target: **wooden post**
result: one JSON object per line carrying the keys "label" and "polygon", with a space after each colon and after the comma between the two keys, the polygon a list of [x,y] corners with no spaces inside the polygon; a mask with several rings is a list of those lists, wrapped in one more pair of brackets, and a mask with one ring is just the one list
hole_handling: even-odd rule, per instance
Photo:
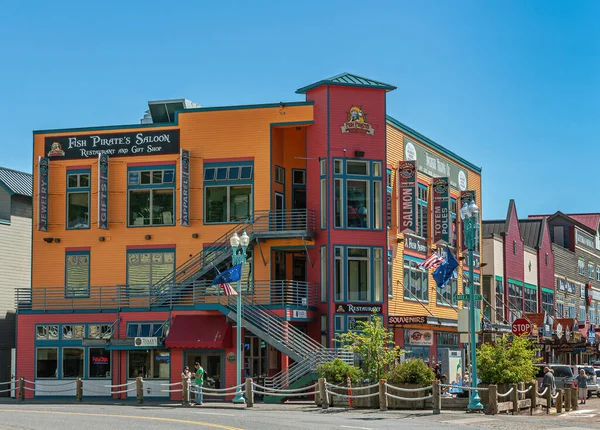
{"label": "wooden post", "polygon": [[494,415],[498,414],[498,402],[497,389],[497,385],[489,385],[488,390],[488,400],[489,402],[487,406],[486,413],[486,414],[490,415]]}
{"label": "wooden post", "polygon": [[573,387],[572,389],[571,387],[571,409],[574,411],[578,410],[578,395],[577,388]]}
{"label": "wooden post", "polygon": [[143,404],[143,381],[141,377],[137,377],[139,378],[136,378],[136,391],[138,404]]}
{"label": "wooden post", "polygon": [[564,406],[565,412],[569,412],[571,409],[571,389],[569,384],[568,383],[565,387],[564,392]]}
{"label": "wooden post", "polygon": [[546,413],[549,414],[552,406],[552,392],[549,386],[548,389],[546,393]]}
{"label": "wooden post", "polygon": [[512,388],[513,390],[510,397],[512,398],[513,408],[513,415],[518,414],[519,412],[519,401],[518,388],[518,384],[514,383],[516,384],[512,384]]}
{"label": "wooden post", "polygon": [[19,380],[18,387],[17,396],[19,400],[24,401],[25,397],[25,393],[24,386],[25,384],[24,379],[22,376]]}
{"label": "wooden post", "polygon": [[383,379],[379,381],[379,399],[380,411],[387,411],[388,409],[387,396],[387,392],[386,381],[387,380]]}
{"label": "wooden post", "polygon": [[531,410],[532,412],[537,409],[537,404],[538,386],[538,382],[536,379],[535,381],[531,383],[531,387],[532,387],[529,392],[529,397],[531,400]]}
{"label": "wooden post", "polygon": [[433,384],[433,414],[440,414],[441,412],[441,388],[439,384],[439,380],[435,380]]}
{"label": "wooden post", "polygon": [[184,377],[182,377],[182,406],[189,406],[189,399],[190,401],[189,392],[189,382],[188,378]]}
{"label": "wooden post", "polygon": [[76,380],[76,399],[79,403],[80,402],[82,401],[83,389],[83,384],[81,378],[78,377]]}
{"label": "wooden post", "polygon": [[246,378],[245,382],[246,400],[247,407],[253,407],[254,405],[254,398],[253,387],[252,382],[253,382],[252,378]]}
{"label": "wooden post", "polygon": [[558,389],[557,392],[558,396],[557,394],[556,405],[557,413],[562,413],[563,407],[563,391],[562,389]]}
{"label": "wooden post", "polygon": [[319,387],[320,395],[321,407],[324,409],[328,409],[329,405],[329,400],[325,384],[326,382],[325,378],[321,378],[320,380],[319,378]]}

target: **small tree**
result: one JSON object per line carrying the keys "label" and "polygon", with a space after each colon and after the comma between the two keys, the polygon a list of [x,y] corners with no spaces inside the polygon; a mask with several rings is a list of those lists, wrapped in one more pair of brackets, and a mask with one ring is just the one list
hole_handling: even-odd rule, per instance
{"label": "small tree", "polygon": [[388,372],[386,378],[388,382],[400,384],[415,384],[424,387],[431,385],[435,379],[435,374],[431,368],[421,359],[409,359],[397,364]]}
{"label": "small tree", "polygon": [[326,379],[329,383],[338,384],[345,383],[347,376],[349,376],[352,384],[359,382],[363,378],[363,374],[362,370],[355,366],[351,365],[340,359],[337,358],[332,361],[321,364],[317,366],[317,372],[321,377]]}
{"label": "small tree", "polygon": [[533,380],[537,373],[537,369],[535,365],[540,359],[535,356],[537,351],[533,346],[533,342],[524,336],[515,336],[511,339],[508,335],[504,335],[493,344],[485,343],[480,346],[477,351],[477,358],[478,376],[481,382],[491,384],[526,382]]}
{"label": "small tree", "polygon": [[367,378],[371,380],[380,380],[384,375],[388,367],[394,363],[405,352],[397,346],[393,346],[393,333],[383,326],[381,317],[373,315],[370,321],[359,321],[356,325],[356,331],[351,331],[337,335],[337,341],[341,343],[342,347],[346,348],[360,355],[362,359]]}

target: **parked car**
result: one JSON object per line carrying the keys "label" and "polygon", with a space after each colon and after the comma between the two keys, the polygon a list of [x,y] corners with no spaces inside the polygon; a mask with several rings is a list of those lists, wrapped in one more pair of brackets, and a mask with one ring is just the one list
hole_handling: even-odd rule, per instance
{"label": "parked car", "polygon": [[535,364],[538,368],[538,373],[536,377],[538,384],[542,383],[544,375],[544,367],[548,366],[548,367],[554,371],[555,383],[557,389],[564,389],[567,384],[572,384],[572,386],[576,386],[576,385],[572,368],[568,365],[554,364]]}
{"label": "parked car", "polygon": [[596,371],[592,366],[588,365],[576,365],[571,367],[576,378],[582,368],[584,370],[588,380],[587,389],[587,397],[589,398],[596,393],[600,398],[600,394],[596,372]]}

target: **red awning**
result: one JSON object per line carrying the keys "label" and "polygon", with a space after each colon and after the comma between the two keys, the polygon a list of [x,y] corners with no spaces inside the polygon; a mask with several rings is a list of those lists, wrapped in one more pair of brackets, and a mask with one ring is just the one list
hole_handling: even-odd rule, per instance
{"label": "red awning", "polygon": [[172,325],[168,335],[165,341],[165,346],[171,348],[198,349],[223,349],[232,347],[231,329],[231,325],[226,322],[225,316],[178,315],[174,317]]}

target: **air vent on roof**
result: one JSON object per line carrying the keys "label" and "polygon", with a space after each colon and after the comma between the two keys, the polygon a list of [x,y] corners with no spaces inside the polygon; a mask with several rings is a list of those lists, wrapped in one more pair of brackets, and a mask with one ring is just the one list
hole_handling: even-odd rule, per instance
{"label": "air vent on roof", "polygon": [[150,110],[146,110],[144,114],[144,116],[141,120],[141,124],[150,124],[154,121],[152,121],[152,117],[150,114]]}
{"label": "air vent on roof", "polygon": [[156,123],[172,123],[175,119],[175,112],[188,109],[198,108],[201,105],[186,99],[174,99],[172,100],[150,101],[148,103],[151,118],[151,122]]}

